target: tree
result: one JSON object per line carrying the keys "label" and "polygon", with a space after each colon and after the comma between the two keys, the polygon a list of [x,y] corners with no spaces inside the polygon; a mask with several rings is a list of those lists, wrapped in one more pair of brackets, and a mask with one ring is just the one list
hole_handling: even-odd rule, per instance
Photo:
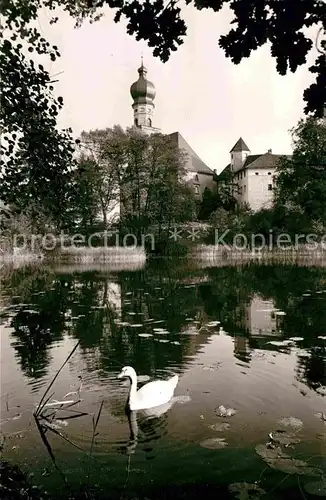
{"label": "tree", "polygon": [[316,120],[311,117],[305,120],[301,119],[296,127],[292,129],[293,143],[293,153],[292,157],[284,157],[277,170],[277,179],[275,194],[275,201],[276,205],[285,205],[287,212],[298,213],[305,217],[312,222],[321,222],[324,226],[326,223],[326,211],[325,207],[326,191],[326,126],[324,120]]}
{"label": "tree", "polygon": [[71,130],[58,131],[56,127],[57,116],[63,104],[62,98],[55,99],[52,95],[52,88],[50,75],[41,64],[37,65],[33,60],[28,58],[25,54],[35,52],[39,55],[47,56],[53,61],[60,55],[57,47],[49,44],[30,23],[36,18],[39,2],[12,1],[4,0],[1,4],[3,30],[0,35],[0,70],[2,77],[0,124],[2,139],[1,145],[0,198],[5,203],[15,203],[16,207],[23,211],[32,203],[48,216],[52,217],[60,225],[67,224],[66,211],[69,201],[69,193],[67,189],[70,179],[70,168],[72,164],[73,144],[70,134]]}
{"label": "tree", "polygon": [[79,162],[79,167],[76,172],[79,185],[76,190],[88,197],[85,201],[84,208],[91,207],[91,212],[97,205],[106,226],[109,221],[107,217],[117,203],[120,203],[120,214],[122,226],[135,232],[139,237],[146,228],[154,225],[160,231],[164,225],[190,220],[194,217],[195,207],[194,193],[185,185],[184,157],[170,137],[160,134],[146,136],[137,129],[131,128],[124,131],[120,126],[116,126],[111,129],[93,131],[82,134],[81,144],[84,149],[84,154]]}
{"label": "tree", "polygon": [[96,163],[87,157],[81,156],[78,162],[78,166],[73,175],[73,182],[75,187],[72,205],[72,209],[74,214],[74,220],[84,231],[88,228],[94,228],[95,222],[100,210],[100,205],[97,188],[96,188],[100,182],[100,176],[98,172]]}
{"label": "tree", "polygon": [[[119,135],[123,134],[122,128],[117,126],[112,129],[96,130],[81,133],[80,141],[82,150],[82,154],[78,162],[77,177],[76,187],[79,194],[80,202],[77,199],[77,207],[84,211],[83,220],[87,214],[88,221],[92,223],[100,213],[104,224],[104,228],[107,229],[108,225],[113,220],[108,220],[110,213],[112,214],[114,209],[119,202],[119,192],[118,187],[119,173],[112,162],[108,157],[107,152],[110,142],[115,134]],[[84,208],[80,207],[84,196]]]}
{"label": "tree", "polygon": [[203,193],[202,201],[201,201],[199,209],[199,213],[198,216],[199,220],[207,220],[211,213],[219,206],[217,194],[216,192],[212,192],[209,188],[206,187]]}
{"label": "tree", "polygon": [[[58,47],[53,47],[42,37],[33,24],[40,10],[46,8],[53,12],[60,7],[76,19],[76,26],[80,26],[84,19],[94,22],[103,16],[102,7],[107,6],[116,10],[114,21],[119,23],[123,17],[127,20],[127,32],[138,40],[144,39],[153,50],[153,54],[166,62],[174,51],[182,44],[187,33],[187,26],[181,17],[182,11],[176,0],[166,3],[162,0],[146,0],[142,3],[135,0],[47,0],[2,0],[0,10],[3,20],[4,31],[1,35],[1,45],[0,70],[6,81],[3,85],[3,115],[7,120],[12,111],[14,111],[9,122],[20,130],[20,120],[26,122],[35,110],[35,103],[42,103],[37,107],[44,114],[47,110],[52,117],[56,117],[53,105],[57,108],[62,105],[62,99],[54,103],[49,95],[51,79],[44,68],[36,68],[34,63],[25,58],[20,38],[23,39],[30,53],[35,52],[48,55],[52,60],[59,56]],[[186,5],[193,4],[198,10],[209,9],[217,12],[227,5],[234,13],[233,26],[228,34],[219,36],[219,45],[234,64],[238,64],[259,47],[269,43],[271,47],[271,55],[276,61],[277,71],[284,76],[288,71],[295,72],[299,66],[305,64],[308,52],[317,42],[319,53],[314,64],[309,68],[310,72],[316,75],[316,81],[303,93],[306,102],[305,113],[311,113],[318,117],[323,116],[326,100],[326,47],[321,38],[326,29],[326,5],[324,0],[284,0],[280,2],[272,0],[186,0]],[[314,35],[308,36],[305,28],[320,27],[318,42]],[[54,14],[49,23],[59,22],[58,16]],[[27,80],[30,85],[24,85]],[[27,133],[23,130],[23,136]]]}
{"label": "tree", "polygon": [[[279,74],[284,75],[289,71],[294,72],[306,62],[308,52],[318,42],[319,54],[309,71],[316,75],[316,81],[304,91],[305,109],[306,114],[312,113],[315,117],[322,117],[326,106],[326,42],[307,35],[306,29],[313,27],[320,28],[319,34],[326,34],[326,5],[324,0],[259,0],[186,0],[186,5],[193,4],[198,10],[210,9],[217,13],[227,4],[235,16],[231,23],[234,27],[225,35],[220,36],[219,45],[234,64],[238,64],[258,48],[269,42],[272,56],[276,61],[276,67]],[[105,5],[116,9],[115,22],[119,22],[123,16],[127,21],[127,32],[138,40],[144,39],[153,50],[153,54],[166,63],[172,53],[182,44],[187,33],[187,26],[181,17],[182,11],[178,4],[178,0],[172,0],[167,3],[162,0],[146,0],[142,2],[135,0],[92,0],[81,2],[78,9],[73,0],[62,0],[66,9],[81,19],[88,17]]]}
{"label": "tree", "polygon": [[235,181],[230,167],[227,167],[218,175],[217,180],[217,206],[221,207],[226,210],[230,211],[234,211],[237,204],[236,200],[234,196],[234,192],[238,189],[238,185]]}

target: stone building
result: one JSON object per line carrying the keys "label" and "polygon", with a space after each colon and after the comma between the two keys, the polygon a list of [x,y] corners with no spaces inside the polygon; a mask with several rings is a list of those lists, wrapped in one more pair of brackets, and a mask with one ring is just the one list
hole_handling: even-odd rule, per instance
{"label": "stone building", "polygon": [[218,183],[226,183],[231,181],[233,186],[233,194],[239,206],[248,204],[252,210],[257,211],[264,208],[271,208],[273,203],[276,178],[276,170],[280,160],[285,155],[273,154],[271,149],[265,153],[259,154],[252,154],[241,136],[230,152],[230,162],[218,176]]}

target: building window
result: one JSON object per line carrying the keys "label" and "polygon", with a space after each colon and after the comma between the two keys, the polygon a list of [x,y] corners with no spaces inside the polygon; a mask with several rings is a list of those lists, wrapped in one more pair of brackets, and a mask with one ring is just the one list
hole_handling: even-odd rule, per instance
{"label": "building window", "polygon": [[246,177],[246,171],[244,171],[243,174],[244,177]]}
{"label": "building window", "polygon": [[268,190],[271,191],[272,191],[273,187],[272,184],[268,184]]}
{"label": "building window", "polygon": [[246,193],[246,185],[244,185],[244,193]]}
{"label": "building window", "polygon": [[268,175],[271,175],[271,172],[268,172]]}
{"label": "building window", "polygon": [[152,127],[152,122],[150,118],[148,118],[148,126],[151,127]]}
{"label": "building window", "polygon": [[199,178],[197,174],[195,177],[195,181],[198,182],[199,180]]}
{"label": "building window", "polygon": [[199,187],[198,186],[194,186],[194,190],[195,194],[199,194]]}
{"label": "building window", "polygon": [[135,124],[138,128],[138,120],[139,119],[135,118]]}
{"label": "building window", "polygon": [[255,175],[259,175],[259,172],[256,172]]}

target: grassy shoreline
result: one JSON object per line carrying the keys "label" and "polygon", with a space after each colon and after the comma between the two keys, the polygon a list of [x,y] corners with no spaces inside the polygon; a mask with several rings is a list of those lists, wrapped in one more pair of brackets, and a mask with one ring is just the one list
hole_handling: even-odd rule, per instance
{"label": "grassy shoreline", "polygon": [[[0,253],[0,267],[8,266],[15,267],[37,264],[52,264],[66,267],[77,266],[86,267],[90,265],[100,268],[112,267],[112,269],[141,269],[152,255],[146,253],[144,246],[132,247],[85,247],[69,246],[59,250],[45,253],[26,251],[17,251],[10,253]],[[260,262],[308,265],[325,267],[326,263],[326,248],[320,245],[315,250],[307,245],[303,245],[299,247],[271,248],[245,249],[241,250],[231,246],[198,244],[190,247],[188,253],[181,258],[203,265],[213,266],[238,265],[254,262]],[[166,255],[155,255],[155,258],[164,259]],[[178,258],[172,255],[171,257]]]}

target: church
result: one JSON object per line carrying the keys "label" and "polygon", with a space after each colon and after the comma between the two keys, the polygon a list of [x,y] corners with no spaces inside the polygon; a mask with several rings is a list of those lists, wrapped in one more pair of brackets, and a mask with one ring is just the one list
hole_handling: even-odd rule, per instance
{"label": "church", "polygon": [[[138,73],[139,75],[138,80],[131,85],[130,92],[133,101],[132,106],[134,116],[133,117],[134,126],[138,128],[143,132],[147,134],[158,133],[163,133],[159,128],[154,127],[154,114],[155,106],[154,101],[156,94],[155,85],[147,79],[147,71],[142,60]],[[206,187],[212,190],[216,189],[215,172],[208,167],[193,150],[183,137],[179,131],[177,131],[166,135],[168,135],[186,155],[186,182],[192,186],[195,194],[200,200]]]}
{"label": "church", "polygon": [[[190,146],[178,130],[167,135],[160,129],[154,126],[155,122],[154,114],[155,108],[154,102],[156,94],[156,90],[154,84],[147,79],[147,70],[142,61],[138,71],[138,79],[130,86],[130,94],[132,99],[133,119],[133,126],[145,134],[163,133],[171,138],[172,140],[185,155],[185,168],[186,172],[185,181],[192,189],[197,199],[200,201],[206,188],[215,191],[217,186],[216,181],[217,177],[216,172],[209,168]],[[119,202],[110,211],[108,219],[112,221],[119,219],[121,207]]]}

